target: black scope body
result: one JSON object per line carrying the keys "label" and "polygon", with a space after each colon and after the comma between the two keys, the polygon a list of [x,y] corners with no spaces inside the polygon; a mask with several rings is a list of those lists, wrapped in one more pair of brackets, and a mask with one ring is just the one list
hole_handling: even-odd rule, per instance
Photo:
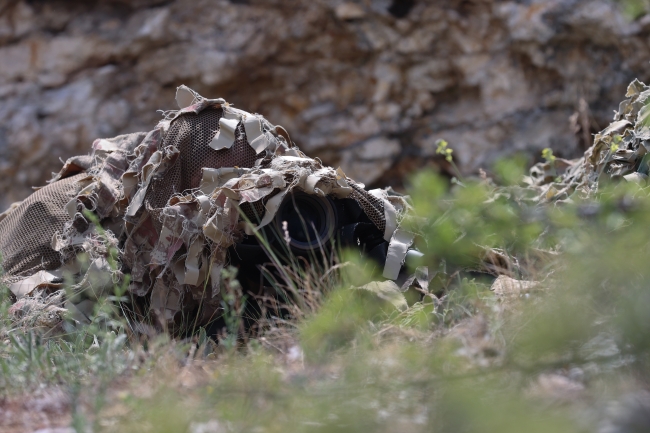
{"label": "black scope body", "polygon": [[[264,282],[260,275],[259,268],[272,261],[271,254],[284,264],[289,264],[289,256],[303,257],[310,262],[316,260],[322,264],[323,254],[329,254],[333,248],[353,248],[376,263],[382,269],[385,263],[388,247],[383,234],[369,219],[354,199],[342,199],[305,193],[301,191],[293,191],[285,196],[272,221],[260,230],[259,235],[249,235],[229,249],[230,263],[239,268],[239,278],[246,291],[258,292]],[[259,223],[261,216],[253,213],[251,223]],[[244,213],[251,215],[250,207]]]}

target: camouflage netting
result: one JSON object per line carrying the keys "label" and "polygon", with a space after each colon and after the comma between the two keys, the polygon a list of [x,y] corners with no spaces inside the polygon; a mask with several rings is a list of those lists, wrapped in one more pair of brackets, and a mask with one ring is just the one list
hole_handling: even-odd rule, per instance
{"label": "camouflage netting", "polygon": [[620,103],[619,109],[610,125],[594,137],[594,144],[587,150],[582,158],[571,161],[555,158],[536,165],[531,169],[530,176],[526,179],[532,190],[536,192],[535,201],[544,202],[570,200],[574,193],[586,198],[597,191],[599,183],[605,178],[620,179],[645,185],[648,178],[650,157],[648,153],[650,149],[650,87],[636,80],[629,85],[626,95],[627,99]]}
{"label": "camouflage netting", "polygon": [[[309,158],[295,147],[283,127],[272,125],[261,116],[236,109],[222,99],[206,99],[182,85],[177,92],[178,111],[164,112],[164,119],[152,131],[96,140],[92,147],[92,156],[70,158],[49,184],[0,216],[0,251],[4,260],[4,279],[22,307],[32,305],[28,299],[59,299],[78,321],[87,322],[94,302],[121,282],[124,274],[130,274],[129,290],[137,304],[147,306],[140,314],[162,327],[174,328],[188,311],[197,318],[196,325],[206,324],[217,317],[220,304],[220,272],[227,263],[227,249],[244,235],[253,233],[271,222],[283,199],[293,190],[324,196],[355,199],[390,244],[384,275],[395,279],[414,236],[397,227],[408,206],[403,198],[391,196],[384,190],[367,191],[339,170],[324,166],[318,160]],[[64,277],[72,280],[72,298],[51,297],[62,289]],[[110,249],[117,251],[118,264],[111,266]],[[250,217],[243,218],[239,206]],[[256,209],[260,219],[252,218]]]}

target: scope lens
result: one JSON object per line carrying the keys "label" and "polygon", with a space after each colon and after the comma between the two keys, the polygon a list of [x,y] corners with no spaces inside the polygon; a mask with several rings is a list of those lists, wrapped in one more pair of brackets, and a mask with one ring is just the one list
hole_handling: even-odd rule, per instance
{"label": "scope lens", "polygon": [[290,245],[295,248],[303,250],[312,250],[329,241],[334,230],[336,220],[333,206],[329,199],[305,193],[295,192],[286,197],[276,215],[276,226],[284,235],[282,225],[285,220],[290,239]]}
{"label": "scope lens", "polygon": [[297,210],[289,206],[285,206],[283,214],[283,221],[287,221],[290,232],[290,237],[300,242],[308,242],[317,238],[323,228],[324,220],[324,216],[319,209],[309,205],[311,203],[301,203],[302,206]]}

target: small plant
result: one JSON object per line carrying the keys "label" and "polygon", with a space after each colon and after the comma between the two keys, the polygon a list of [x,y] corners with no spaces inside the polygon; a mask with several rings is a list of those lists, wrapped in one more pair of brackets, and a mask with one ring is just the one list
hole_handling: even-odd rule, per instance
{"label": "small plant", "polygon": [[464,187],[464,185],[462,182],[463,177],[458,167],[454,161],[453,155],[453,149],[450,148],[448,142],[443,139],[438,139],[436,142],[436,154],[444,156],[445,160],[451,165],[454,171],[455,175],[451,180],[452,184],[455,184]]}
{"label": "small plant", "polygon": [[637,19],[648,13],[650,9],[650,2],[647,0],[618,0],[622,7],[623,11],[625,15],[628,19],[633,20]]}
{"label": "small plant", "polygon": [[241,284],[236,280],[237,273],[237,269],[233,267],[228,267],[221,271],[223,292],[221,304],[223,309],[223,317],[225,324],[224,332],[219,341],[228,351],[237,347],[238,339],[246,336],[246,332],[242,318],[246,307],[247,297],[243,294]]}
{"label": "small plant", "polygon": [[454,161],[453,160],[452,154],[454,150],[448,147],[448,142],[443,139],[440,139],[436,141],[437,150],[436,148],[436,154],[441,155],[445,157],[446,161],[450,162]]}
{"label": "small plant", "polygon": [[556,156],[553,154],[553,150],[550,148],[544,148],[542,152],[542,158],[548,163],[552,165],[554,164],[556,160]]}

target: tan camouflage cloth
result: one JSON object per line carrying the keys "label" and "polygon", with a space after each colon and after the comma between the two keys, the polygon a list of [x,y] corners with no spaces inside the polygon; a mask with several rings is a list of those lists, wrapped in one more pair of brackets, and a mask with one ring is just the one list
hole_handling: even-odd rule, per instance
{"label": "tan camouflage cloth", "polygon": [[557,158],[535,165],[526,180],[530,186],[530,190],[536,192],[534,201],[545,202],[566,200],[576,193],[583,197],[588,197],[598,189],[599,182],[605,179],[620,179],[646,185],[650,168],[650,106],[650,87],[635,79],[628,87],[625,100],[620,103],[619,110],[615,113],[612,123],[594,137],[594,144],[587,150],[582,158],[574,160],[568,160]]}
{"label": "tan camouflage cloth", "polygon": [[[273,125],[261,116],[237,109],[222,99],[206,99],[182,85],[175,96],[180,110],[164,112],[164,119],[151,131],[95,140],[91,156],[71,157],[47,185],[0,216],[0,247],[4,269],[3,280],[18,301],[58,293],[66,283],[72,292],[64,304],[76,321],[88,321],[95,299],[111,291],[129,273],[129,291],[135,303],[145,307],[140,316],[147,316],[161,327],[174,328],[190,311],[199,326],[214,320],[220,305],[221,269],[228,263],[227,250],[245,234],[251,235],[271,222],[283,199],[292,191],[355,200],[389,243],[384,275],[387,279],[396,279],[414,236],[398,227],[408,208],[406,201],[381,189],[368,191],[343,173],[308,157],[295,146],[284,128]],[[110,249],[117,251],[117,266],[111,266]]]}

